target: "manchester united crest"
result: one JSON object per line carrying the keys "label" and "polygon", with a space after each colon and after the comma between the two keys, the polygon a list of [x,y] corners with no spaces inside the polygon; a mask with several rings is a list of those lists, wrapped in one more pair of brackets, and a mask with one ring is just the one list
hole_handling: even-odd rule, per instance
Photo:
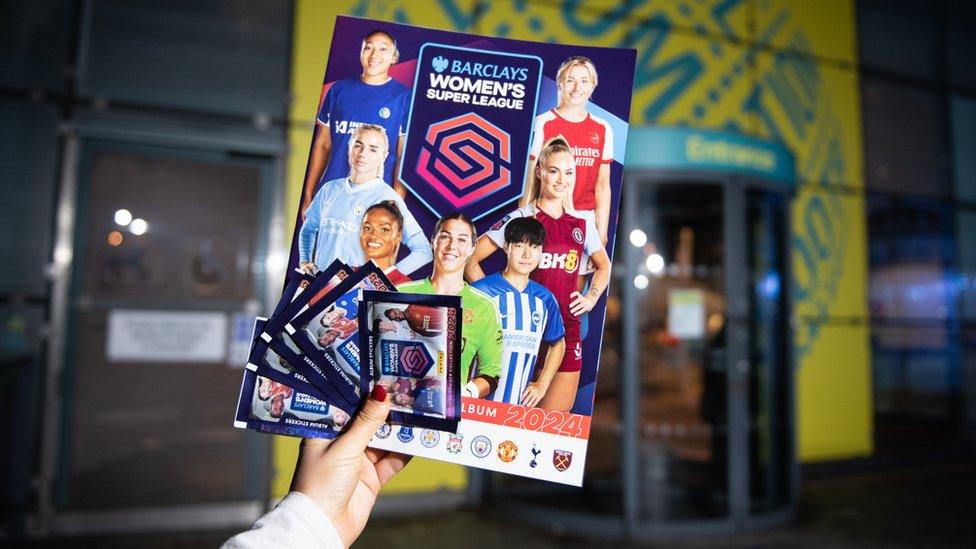
{"label": "manchester united crest", "polygon": [[500,459],[505,463],[509,463],[516,459],[518,452],[518,447],[514,442],[507,440],[498,445],[497,452]]}
{"label": "manchester united crest", "polygon": [[566,470],[572,465],[572,452],[563,450],[553,450],[553,464],[556,469],[561,472]]}

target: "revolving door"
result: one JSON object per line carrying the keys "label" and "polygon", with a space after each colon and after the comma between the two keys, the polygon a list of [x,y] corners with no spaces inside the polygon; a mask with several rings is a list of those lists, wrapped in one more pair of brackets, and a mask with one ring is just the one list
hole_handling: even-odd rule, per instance
{"label": "revolving door", "polygon": [[[650,539],[729,533],[761,528],[789,520],[795,510],[797,479],[793,426],[793,388],[788,259],[790,181],[731,166],[693,166],[686,158],[660,157],[669,150],[658,146],[643,151],[641,160],[627,164],[600,370],[587,460],[586,479],[582,490],[536,485],[518,487],[500,486],[499,495],[514,515],[552,525],[553,530],[578,534]],[[628,147],[640,147],[641,140],[632,135]],[[687,131],[667,138],[688,139]],[[782,157],[793,170],[788,153]]]}

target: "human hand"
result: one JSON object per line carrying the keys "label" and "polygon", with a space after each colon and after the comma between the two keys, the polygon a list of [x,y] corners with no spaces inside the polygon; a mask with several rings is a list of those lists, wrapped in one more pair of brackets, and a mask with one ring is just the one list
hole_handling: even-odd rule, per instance
{"label": "human hand", "polygon": [[545,395],[549,387],[544,385],[540,382],[537,381],[529,383],[523,392],[520,399],[521,405],[529,407],[535,407],[542,399]]}
{"label": "human hand", "polygon": [[310,275],[315,275],[318,271],[318,267],[314,262],[309,261],[305,262],[301,262],[299,265],[299,269],[304,272]]}
{"label": "human hand", "polygon": [[570,294],[571,301],[570,306],[570,312],[575,316],[579,316],[592,310],[596,303],[597,299],[588,295],[582,295],[577,291],[575,291]]}
{"label": "human hand", "polygon": [[385,388],[376,384],[362,409],[335,440],[315,439],[303,439],[290,490],[303,493],[321,507],[331,521],[346,547],[351,545],[363,530],[382,486],[406,465],[410,458],[404,455],[365,447],[376,431],[383,423],[391,409]]}

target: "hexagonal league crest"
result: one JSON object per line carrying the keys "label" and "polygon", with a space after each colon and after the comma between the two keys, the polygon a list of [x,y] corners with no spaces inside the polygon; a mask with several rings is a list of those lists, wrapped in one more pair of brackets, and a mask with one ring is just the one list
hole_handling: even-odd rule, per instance
{"label": "hexagonal league crest", "polygon": [[541,80],[542,60],[536,56],[428,43],[422,46],[418,58],[405,146],[399,176],[411,192],[437,217],[459,210],[475,220],[521,197],[524,187],[523,179]]}
{"label": "hexagonal league crest", "polygon": [[385,340],[381,342],[381,354],[382,360],[381,369],[382,375],[395,376],[406,376],[420,379],[425,377],[435,363],[434,359],[424,343],[415,341]]}

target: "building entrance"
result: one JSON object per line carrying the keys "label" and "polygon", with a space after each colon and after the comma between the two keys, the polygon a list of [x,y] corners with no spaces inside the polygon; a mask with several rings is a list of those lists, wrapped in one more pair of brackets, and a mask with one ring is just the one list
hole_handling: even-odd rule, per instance
{"label": "building entrance", "polygon": [[[529,520],[543,519],[559,530],[643,539],[741,531],[787,520],[794,512],[796,471],[793,430],[793,387],[789,301],[788,207],[792,189],[792,156],[778,145],[719,134],[672,129],[637,129],[631,136],[611,290],[584,488],[580,490],[499,479],[494,496],[504,500],[504,507]],[[733,165],[753,157],[769,170]]]}

